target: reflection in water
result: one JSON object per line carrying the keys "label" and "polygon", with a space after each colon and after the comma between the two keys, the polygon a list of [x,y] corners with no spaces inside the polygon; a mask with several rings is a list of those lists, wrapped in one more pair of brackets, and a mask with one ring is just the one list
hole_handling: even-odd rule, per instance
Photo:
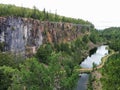
{"label": "reflection in water", "polygon": [[87,90],[87,86],[89,74],[84,74],[86,73],[82,74],[81,73],[81,77],[79,79],[76,90]]}
{"label": "reflection in water", "polygon": [[108,50],[106,50],[106,46],[107,47],[105,44],[104,46],[98,47],[96,53],[94,54],[90,57],[89,56],[82,62],[80,66],[84,68],[92,68],[94,62],[97,66],[98,65],[101,63],[101,58],[105,56],[107,53],[108,55]]}
{"label": "reflection in water", "polygon": [[[99,47],[98,46],[96,53],[92,55],[91,56],[91,57],[88,56],[81,64],[80,66],[84,68],[92,68],[93,62],[98,65],[101,63],[101,58],[108,54],[108,50],[105,48],[108,46],[104,45]],[[76,90],[87,90],[87,85],[86,85],[88,81],[89,77],[89,74],[84,74],[86,73],[82,74],[81,73],[81,77],[79,79]]]}

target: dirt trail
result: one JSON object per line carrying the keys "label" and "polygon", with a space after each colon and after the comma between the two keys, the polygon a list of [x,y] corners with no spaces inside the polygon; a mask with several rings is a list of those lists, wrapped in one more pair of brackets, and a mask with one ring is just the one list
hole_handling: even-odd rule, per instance
{"label": "dirt trail", "polygon": [[[113,50],[110,55],[109,53],[107,56],[106,56],[102,58],[102,60],[101,64],[96,67],[96,69],[99,69],[103,67],[105,63],[108,58],[109,57],[115,53]],[[82,69],[77,69],[77,71],[84,72],[90,72],[94,69],[92,68],[80,68]]]}
{"label": "dirt trail", "polygon": [[92,83],[93,90],[102,90],[102,85],[100,80],[102,76],[100,72],[96,71],[92,72],[92,77],[94,80]]}

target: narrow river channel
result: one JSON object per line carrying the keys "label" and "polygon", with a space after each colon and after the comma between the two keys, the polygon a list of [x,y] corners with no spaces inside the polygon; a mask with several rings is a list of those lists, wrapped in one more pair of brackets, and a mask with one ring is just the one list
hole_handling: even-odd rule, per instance
{"label": "narrow river channel", "polygon": [[[93,63],[96,63],[94,64],[99,65],[101,62],[102,57],[103,57],[108,54],[108,49],[106,49],[107,45],[103,45],[99,47],[98,47],[95,53],[90,56],[89,56],[79,65],[83,68],[92,68],[93,67]],[[76,90],[87,90],[87,85],[89,77],[89,74],[85,73],[81,74],[81,77],[79,78]]]}

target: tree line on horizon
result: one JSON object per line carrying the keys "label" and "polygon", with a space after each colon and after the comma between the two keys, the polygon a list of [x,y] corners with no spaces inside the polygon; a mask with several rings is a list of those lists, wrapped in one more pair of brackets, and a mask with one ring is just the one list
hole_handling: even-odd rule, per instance
{"label": "tree line on horizon", "polygon": [[93,24],[88,21],[85,21],[81,19],[77,19],[63,16],[57,15],[57,13],[53,14],[54,13],[50,13],[47,11],[46,10],[44,7],[43,11],[41,11],[34,6],[33,9],[22,7],[20,7],[13,5],[0,4],[0,16],[15,16],[29,18],[37,19],[43,21],[47,21],[45,20],[49,21],[60,22],[65,22],[78,24],[89,25],[92,27],[94,27]]}
{"label": "tree line on horizon", "polygon": [[[113,27],[111,28],[106,29],[103,31],[91,30],[91,32],[89,35],[85,35],[71,42],[67,43],[58,43],[52,44],[48,43],[40,46],[36,54],[31,58],[24,59],[19,57],[15,57],[15,56],[9,53],[2,53],[3,49],[4,43],[0,43],[0,89],[3,90],[51,90],[55,89],[60,90],[73,90],[77,82],[78,78],[78,72],[75,71],[76,68],[81,68],[77,65],[83,60],[83,57],[88,49],[89,51],[89,45],[88,47],[89,42],[96,44],[100,43],[100,44],[104,42],[109,45],[111,49],[115,50],[117,52],[120,52],[120,28]],[[59,21],[72,23],[88,25],[88,24],[93,25],[90,23],[85,21],[80,19],[80,20],[72,18],[63,17],[56,14],[48,13],[45,9],[42,11],[40,11],[35,7],[32,9],[21,7],[17,7],[13,5],[8,5],[0,4],[0,16],[16,16],[21,17],[38,19],[43,21],[45,20],[59,22]],[[118,54],[111,56],[106,64],[102,70],[102,75],[104,76],[108,76],[102,78],[104,90],[107,90],[120,89],[120,84],[119,86],[120,81],[119,76],[120,78],[119,68],[120,70],[119,64],[120,66],[120,54],[118,53]],[[61,71],[66,71],[64,72]]]}

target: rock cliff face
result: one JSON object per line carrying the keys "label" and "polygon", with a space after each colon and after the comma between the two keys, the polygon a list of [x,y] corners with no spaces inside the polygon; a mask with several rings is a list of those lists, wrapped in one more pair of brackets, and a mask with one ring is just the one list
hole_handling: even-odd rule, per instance
{"label": "rock cliff face", "polygon": [[[49,42],[50,43],[54,43],[67,42],[73,40],[81,35],[82,35],[82,29],[85,27],[79,24],[65,23],[57,22],[41,21],[32,19],[16,17],[9,16],[11,17],[0,17],[0,50],[3,51],[10,51],[14,53],[20,53],[24,54],[35,53],[37,48],[42,44],[45,43]],[[89,31],[89,27],[88,27],[85,29],[87,33]]]}

